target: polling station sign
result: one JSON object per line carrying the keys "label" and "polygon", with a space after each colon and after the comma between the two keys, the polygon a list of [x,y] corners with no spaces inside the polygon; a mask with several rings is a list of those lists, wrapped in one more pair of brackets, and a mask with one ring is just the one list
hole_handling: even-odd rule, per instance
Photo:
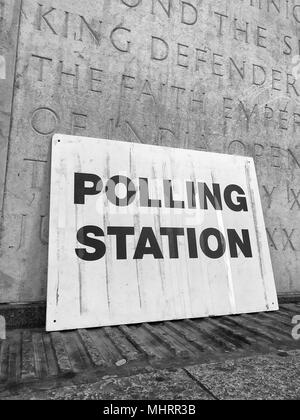
{"label": "polling station sign", "polygon": [[249,158],[123,142],[61,135],[56,135],[53,140],[52,158],[50,227],[47,311],[47,330],[50,331],[201,317],[278,310],[278,305],[254,162]]}

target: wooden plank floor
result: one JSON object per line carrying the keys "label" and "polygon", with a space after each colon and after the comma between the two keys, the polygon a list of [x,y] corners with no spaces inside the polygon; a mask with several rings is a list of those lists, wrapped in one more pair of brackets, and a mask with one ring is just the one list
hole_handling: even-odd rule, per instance
{"label": "wooden plank floor", "polygon": [[78,377],[90,374],[96,375],[98,379],[111,374],[129,375],[151,368],[166,368],[184,366],[218,360],[222,360],[226,357],[233,358],[274,352],[300,349],[300,340],[294,340],[291,335],[293,327],[292,320],[295,315],[300,315],[300,304],[288,304],[282,305],[279,312],[181,321],[73,331],[58,333],[47,333],[41,329],[8,331],[7,341],[0,341],[0,390],[15,384],[24,384],[60,378]]}

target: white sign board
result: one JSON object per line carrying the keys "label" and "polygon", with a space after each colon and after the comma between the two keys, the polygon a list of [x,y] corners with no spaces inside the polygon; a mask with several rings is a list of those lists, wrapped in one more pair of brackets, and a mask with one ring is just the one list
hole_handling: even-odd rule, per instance
{"label": "white sign board", "polygon": [[52,160],[50,229],[47,313],[47,330],[49,331],[190,318],[278,310],[278,305],[263,215],[253,159],[248,158],[130,143],[60,135],[53,138]]}

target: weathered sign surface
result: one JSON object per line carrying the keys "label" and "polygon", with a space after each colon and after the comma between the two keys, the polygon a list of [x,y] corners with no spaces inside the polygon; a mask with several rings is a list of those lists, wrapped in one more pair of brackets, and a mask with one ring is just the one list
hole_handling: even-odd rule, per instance
{"label": "weathered sign surface", "polygon": [[[0,100],[1,145],[0,196],[4,193],[0,262],[0,302],[25,302],[45,300],[46,292],[48,237],[50,145],[52,136],[56,132],[102,138],[248,156],[253,157],[255,161],[277,287],[280,294],[300,293],[300,154],[299,145],[300,121],[300,51],[300,0],[22,0],[22,13],[15,7],[18,19],[12,19],[13,4],[18,1],[0,0],[0,28],[13,28],[1,43],[1,54],[6,60],[6,80],[0,78],[0,92],[4,85],[14,87],[11,98]],[[16,73],[8,51],[16,51],[14,39],[18,40]],[[11,139],[7,148],[8,134]]]}
{"label": "weathered sign surface", "polygon": [[273,310],[278,309],[275,286],[254,164],[252,158],[247,158],[123,142],[56,135],[53,141],[51,184],[50,228],[47,321],[47,330],[59,330],[177,319]]}

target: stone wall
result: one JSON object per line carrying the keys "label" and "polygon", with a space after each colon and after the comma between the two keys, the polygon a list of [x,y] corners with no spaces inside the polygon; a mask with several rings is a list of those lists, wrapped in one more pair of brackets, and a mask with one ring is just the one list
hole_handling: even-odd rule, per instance
{"label": "stone wall", "polygon": [[0,0],[0,56],[5,59],[6,73],[0,80],[0,196],[2,212],[0,272],[0,302],[31,302],[44,300],[46,291],[50,154],[51,137],[55,133],[64,133],[218,152],[253,156],[256,162],[277,287],[280,294],[300,293],[300,153],[298,141],[300,129],[300,0],[13,0]]}

